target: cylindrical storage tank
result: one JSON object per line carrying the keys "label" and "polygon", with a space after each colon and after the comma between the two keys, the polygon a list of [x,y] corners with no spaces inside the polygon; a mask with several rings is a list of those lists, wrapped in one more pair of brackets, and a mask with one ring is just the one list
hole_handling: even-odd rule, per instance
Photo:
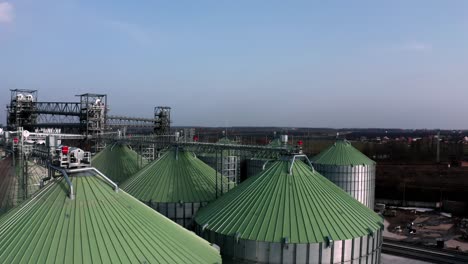
{"label": "cylindrical storage tank", "polygon": [[272,163],[270,167],[260,174],[245,181],[228,193],[200,210],[195,217],[196,232],[205,239],[220,246],[223,259],[241,263],[379,263],[382,243],[383,221],[381,217],[351,197],[341,189],[314,170],[311,166],[299,160],[296,155]]}
{"label": "cylindrical storage tank", "polygon": [[286,145],[288,142],[288,135],[282,135],[280,136],[281,142],[282,144]]}
{"label": "cylindrical storage tank", "polygon": [[29,94],[28,93],[25,97],[25,101],[29,102],[33,102],[34,100],[34,99],[33,95]]}
{"label": "cylindrical storage tank", "polygon": [[25,100],[25,96],[22,94],[17,94],[16,96],[16,100],[17,102],[24,101]]}
{"label": "cylindrical storage tank", "polygon": [[372,209],[374,208],[375,198],[375,183],[376,163],[351,145],[350,141],[344,140],[338,140],[331,146],[323,151],[312,159],[312,163],[314,167],[318,172],[337,185],[363,204]]}
{"label": "cylindrical storage tank", "polygon": [[175,222],[189,229],[193,228],[193,218],[196,212],[201,208],[230,190],[236,185],[229,181],[223,176],[197,158],[194,154],[178,148],[174,148],[164,154],[160,158],[149,165],[122,184],[121,188]]}

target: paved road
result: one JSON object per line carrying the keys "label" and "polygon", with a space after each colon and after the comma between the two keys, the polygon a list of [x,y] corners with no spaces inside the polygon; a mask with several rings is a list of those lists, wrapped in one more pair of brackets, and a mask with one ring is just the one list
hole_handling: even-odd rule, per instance
{"label": "paved road", "polygon": [[386,254],[382,254],[382,260],[381,264],[430,264],[431,262],[422,261],[418,260],[411,259],[403,257],[390,255]]}

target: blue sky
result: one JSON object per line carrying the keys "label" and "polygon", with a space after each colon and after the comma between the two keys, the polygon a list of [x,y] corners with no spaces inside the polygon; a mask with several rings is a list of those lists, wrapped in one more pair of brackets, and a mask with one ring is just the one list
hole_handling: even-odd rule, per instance
{"label": "blue sky", "polygon": [[[468,128],[466,116],[468,91],[468,1],[306,1],[218,1],[138,1],[0,0],[0,103],[3,110],[9,98],[9,88],[38,89],[41,101],[76,100],[73,95],[84,92],[107,93],[112,114],[151,117],[154,105],[172,106],[175,125],[233,126],[371,127],[414,128]],[[0,112],[0,123],[5,123],[5,111]]]}

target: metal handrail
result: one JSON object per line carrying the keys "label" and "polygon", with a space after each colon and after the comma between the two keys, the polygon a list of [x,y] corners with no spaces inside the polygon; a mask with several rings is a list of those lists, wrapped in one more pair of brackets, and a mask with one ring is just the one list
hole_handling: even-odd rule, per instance
{"label": "metal handrail", "polygon": [[117,193],[119,189],[118,185],[111,180],[101,172],[95,168],[93,167],[68,170],[58,167],[49,164],[49,168],[50,168],[59,172],[64,176],[65,180],[69,186],[70,188],[69,198],[73,200],[75,197],[74,188],[69,176],[68,173],[72,173],[88,171],[93,171],[95,172],[109,184],[113,187]]}
{"label": "metal handrail", "polygon": [[69,198],[72,200],[75,198],[73,185],[68,175],[66,170],[62,168],[51,165],[49,165],[49,168],[51,168],[61,173],[64,177],[66,181],[70,188]]}
{"label": "metal handrail", "polygon": [[117,184],[110,179],[97,169],[94,167],[89,167],[87,168],[82,168],[69,170],[69,172],[73,173],[77,172],[92,171],[96,172],[100,176],[112,186],[117,193],[119,189],[119,188]]}
{"label": "metal handrail", "polygon": [[95,171],[104,179],[112,186],[114,187],[115,192],[118,192],[119,188],[117,184],[110,179],[97,169],[93,167],[90,169],[93,169]]}
{"label": "metal handrail", "polygon": [[[39,138],[45,138],[49,136],[54,136],[58,138],[77,139],[84,139],[86,136],[79,134],[73,134],[59,133],[55,133],[35,132],[30,132],[29,135],[29,137],[34,138],[34,137]],[[12,135],[18,135],[23,132],[19,131],[10,131],[8,132]]]}
{"label": "metal handrail", "polygon": [[315,170],[312,164],[306,155],[302,154],[300,155],[294,155],[292,158],[291,164],[289,168],[289,174],[292,175],[292,170],[294,163],[297,157],[298,158],[305,158],[305,159],[311,168],[312,172],[315,172]]}

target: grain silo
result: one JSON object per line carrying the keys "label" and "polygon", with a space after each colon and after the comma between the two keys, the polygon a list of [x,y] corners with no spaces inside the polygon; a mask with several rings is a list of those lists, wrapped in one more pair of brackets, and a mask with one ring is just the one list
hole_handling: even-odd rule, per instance
{"label": "grain silo", "polygon": [[112,182],[97,174],[93,168],[74,173],[70,173],[66,178],[59,178],[39,191],[34,197],[24,202],[0,218],[0,263],[162,263],[222,263],[218,250],[202,239],[169,220],[121,190]]}
{"label": "grain silo", "polygon": [[126,180],[138,172],[142,164],[142,157],[133,150],[125,145],[116,143],[108,146],[103,150],[93,157],[92,162],[92,166],[96,168],[103,173],[111,178],[115,182],[119,184]]}
{"label": "grain silo", "polygon": [[214,200],[233,188],[235,184],[230,182],[222,175],[196,157],[193,153],[186,151],[176,147],[165,153],[157,160],[152,163],[122,184],[122,188],[136,198],[146,203],[151,207],[184,227],[191,228],[193,221],[193,217],[200,207],[206,206],[210,202]]}
{"label": "grain silo", "polygon": [[312,158],[312,163],[314,167],[318,172],[343,189],[356,199],[368,207],[372,209],[374,208],[375,196],[375,181],[376,163],[351,145],[350,141],[344,140],[337,140],[333,145],[326,149],[316,156]]}
{"label": "grain silo", "polygon": [[348,194],[321,175],[304,162],[297,160],[298,155],[287,159],[276,161],[264,172],[247,180],[228,193],[199,211],[195,218],[197,233],[207,240],[220,246],[223,258],[244,263],[352,263],[379,263],[382,240],[383,221],[381,217],[354,199]]}

